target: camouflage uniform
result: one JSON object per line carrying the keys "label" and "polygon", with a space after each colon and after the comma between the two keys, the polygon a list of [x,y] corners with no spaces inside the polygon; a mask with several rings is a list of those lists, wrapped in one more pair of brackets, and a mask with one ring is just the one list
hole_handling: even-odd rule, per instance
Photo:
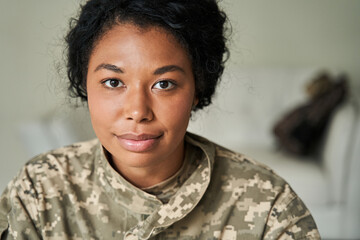
{"label": "camouflage uniform", "polygon": [[174,239],[221,239],[225,240],[240,239],[320,239],[315,223],[310,213],[302,202],[285,181],[279,177],[266,167],[250,159],[216,145],[200,137],[187,133],[186,138],[186,162],[175,178],[151,189],[142,190],[133,186],[113,170],[106,158],[102,147],[98,140],[76,144],[41,155],[28,162],[16,178],[8,186],[0,199],[0,229],[1,239]]}

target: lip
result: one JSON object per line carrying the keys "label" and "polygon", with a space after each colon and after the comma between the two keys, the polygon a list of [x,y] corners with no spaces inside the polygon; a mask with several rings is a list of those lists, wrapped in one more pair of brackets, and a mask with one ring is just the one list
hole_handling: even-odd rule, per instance
{"label": "lip", "polygon": [[116,136],[121,146],[125,149],[132,152],[139,152],[137,153],[149,151],[155,147],[159,143],[161,138],[164,134],[138,134],[126,133],[128,134],[116,135]]}

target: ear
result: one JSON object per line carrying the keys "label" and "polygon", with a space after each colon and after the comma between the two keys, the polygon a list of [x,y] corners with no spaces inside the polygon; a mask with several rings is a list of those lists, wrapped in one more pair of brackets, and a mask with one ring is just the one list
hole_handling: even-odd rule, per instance
{"label": "ear", "polygon": [[195,109],[196,105],[199,103],[199,99],[196,97],[195,97],[193,102],[192,109]]}
{"label": "ear", "polygon": [[193,106],[196,106],[199,102],[199,100],[197,96],[196,95],[198,94],[195,94],[193,102]]}

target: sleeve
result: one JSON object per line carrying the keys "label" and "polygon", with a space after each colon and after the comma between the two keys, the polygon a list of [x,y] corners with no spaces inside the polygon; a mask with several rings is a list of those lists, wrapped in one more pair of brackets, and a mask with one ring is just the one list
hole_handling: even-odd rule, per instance
{"label": "sleeve", "polygon": [[290,187],[288,184],[286,184],[283,192],[279,195],[274,204],[269,214],[265,230],[263,240],[277,239],[282,240],[303,239],[316,240],[321,239],[314,220],[311,214],[302,201]]}
{"label": "sleeve", "polygon": [[21,184],[26,184],[22,178],[22,181],[15,181],[11,182],[5,190],[0,198],[0,240],[15,239],[20,239],[18,240],[27,239],[41,239],[41,237],[37,230],[34,217],[38,214],[36,212],[35,197],[30,190],[21,188]]}

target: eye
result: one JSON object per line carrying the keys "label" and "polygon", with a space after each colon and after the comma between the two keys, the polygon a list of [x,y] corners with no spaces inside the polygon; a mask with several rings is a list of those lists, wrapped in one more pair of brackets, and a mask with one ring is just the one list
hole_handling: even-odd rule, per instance
{"label": "eye", "polygon": [[115,88],[122,87],[124,85],[120,80],[116,79],[109,79],[107,80],[106,80],[102,83],[104,84],[108,87],[111,88]]}
{"label": "eye", "polygon": [[175,84],[172,82],[168,80],[164,80],[157,82],[153,87],[153,88],[163,90],[167,90],[171,89],[175,87]]}

